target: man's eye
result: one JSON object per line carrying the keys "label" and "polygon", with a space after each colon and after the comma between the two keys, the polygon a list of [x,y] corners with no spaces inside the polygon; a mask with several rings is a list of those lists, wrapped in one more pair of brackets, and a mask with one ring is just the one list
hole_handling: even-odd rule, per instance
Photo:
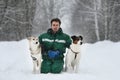
{"label": "man's eye", "polygon": [[55,26],[55,24],[52,25]]}

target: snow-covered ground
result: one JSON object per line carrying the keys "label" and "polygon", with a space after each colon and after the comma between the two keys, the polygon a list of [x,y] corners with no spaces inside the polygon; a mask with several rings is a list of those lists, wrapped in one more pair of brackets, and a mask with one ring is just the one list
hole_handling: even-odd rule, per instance
{"label": "snow-covered ground", "polygon": [[52,73],[44,74],[32,74],[32,61],[30,56],[28,43],[27,39],[25,39],[20,41],[4,42],[0,42],[0,80],[120,80],[120,59],[120,42],[114,43],[109,41],[105,41],[99,42],[92,44],[83,44],[81,49],[82,51],[81,56],[79,73],[71,73],[63,72],[60,74],[50,74]]}

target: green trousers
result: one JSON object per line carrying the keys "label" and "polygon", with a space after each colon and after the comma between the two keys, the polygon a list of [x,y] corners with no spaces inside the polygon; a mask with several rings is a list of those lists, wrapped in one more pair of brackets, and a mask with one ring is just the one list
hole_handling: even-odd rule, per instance
{"label": "green trousers", "polygon": [[48,59],[50,60],[43,60],[41,66],[41,73],[50,73],[48,72],[53,73],[60,73],[63,69],[64,61],[62,60],[52,60]]}

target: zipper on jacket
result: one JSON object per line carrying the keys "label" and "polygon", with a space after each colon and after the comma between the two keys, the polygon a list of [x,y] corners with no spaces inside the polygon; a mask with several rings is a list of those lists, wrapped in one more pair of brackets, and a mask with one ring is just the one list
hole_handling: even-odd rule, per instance
{"label": "zipper on jacket", "polygon": [[52,50],[54,50],[54,45],[56,38],[56,34],[53,35],[54,39],[51,49]]}

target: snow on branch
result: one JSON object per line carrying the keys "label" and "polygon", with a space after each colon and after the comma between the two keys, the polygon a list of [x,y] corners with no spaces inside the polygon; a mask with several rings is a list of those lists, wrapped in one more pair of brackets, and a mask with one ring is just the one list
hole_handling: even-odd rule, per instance
{"label": "snow on branch", "polygon": [[19,21],[7,16],[4,16],[14,22],[17,22],[23,24],[29,24],[29,22],[25,22]]}

